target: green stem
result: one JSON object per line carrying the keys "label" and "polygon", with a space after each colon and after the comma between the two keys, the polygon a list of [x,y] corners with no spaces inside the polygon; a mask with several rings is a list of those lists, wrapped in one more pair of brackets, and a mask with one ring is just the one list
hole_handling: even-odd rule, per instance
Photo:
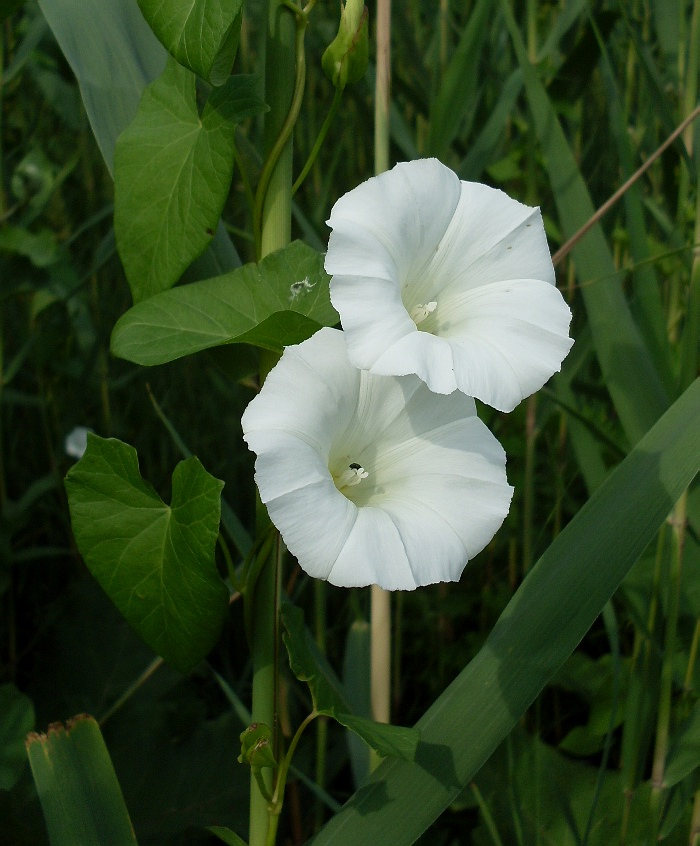
{"label": "green stem", "polygon": [[340,105],[342,98],[343,89],[336,88],[332,104],[317,137],[312,150],[300,174],[292,188],[292,195],[294,195],[303,183],[306,177],[313,166],[330,127]]}
{"label": "green stem", "polygon": [[689,838],[688,840],[689,846],[697,846],[700,841],[700,790],[695,792]]}
{"label": "green stem", "polygon": [[[264,241],[264,206],[273,195],[273,176],[276,172],[278,163],[291,138],[292,131],[299,115],[304,93],[306,70],[304,39],[307,23],[307,15],[297,11],[294,39],[294,51],[296,71],[292,98],[286,118],[264,163],[255,197],[253,223],[257,257],[259,261],[269,250],[265,250]],[[289,200],[291,208],[291,190],[285,186],[289,194]]]}
{"label": "green stem", "polygon": [[294,753],[302,734],[308,725],[317,717],[318,713],[314,710],[304,720],[298,728],[291,742],[288,750],[278,769],[276,786],[270,805],[270,820],[267,840],[265,846],[274,846],[279,818],[283,805],[287,777]]}
{"label": "green stem", "polygon": [[526,406],[526,437],[525,460],[525,477],[523,501],[523,550],[522,555],[523,575],[527,574],[532,564],[533,550],[533,522],[534,518],[536,441],[537,435],[536,423],[537,395],[534,394],[528,398]]}
{"label": "green stem", "polygon": [[679,500],[674,508],[671,520],[672,530],[672,550],[670,566],[668,605],[660,686],[656,738],[653,760],[651,780],[652,789],[651,804],[656,823],[661,819],[662,800],[665,789],[664,778],[672,714],[672,703],[674,664],[680,602],[682,562],[686,521],[687,490]]}
{"label": "green stem", "polygon": [[698,649],[700,641],[700,619],[697,619],[693,635],[684,682],[684,694],[688,694],[692,691],[694,686],[693,682],[695,663],[697,659]]}
{"label": "green stem", "polygon": [[[314,607],[315,629],[315,640],[320,653],[326,655],[326,638],[327,626],[326,603],[326,582],[317,578],[314,582]],[[316,724],[316,745],[315,778],[316,783],[320,788],[325,789],[325,780],[327,745],[327,719],[321,717]],[[315,814],[316,828],[320,828],[323,820],[324,810],[323,803],[317,797]]]}
{"label": "green stem", "polygon": [[[254,215],[257,258],[262,257],[287,245],[291,238],[292,143],[288,117],[294,112],[293,100],[298,96],[298,60],[296,84],[293,74],[299,41],[295,20],[279,0],[270,0],[268,8],[268,25],[265,72],[266,76],[265,97],[270,108],[265,121],[265,185],[259,186]],[[282,548],[278,541],[276,555],[262,565],[253,593],[245,599],[251,610],[251,643],[253,670],[252,721],[268,724],[273,732],[273,750],[277,753],[277,683],[278,611]],[[268,803],[251,773],[249,846],[265,846],[275,834],[271,830]],[[258,536],[267,531],[269,518],[263,506],[259,504],[257,521]],[[261,361],[261,383],[273,363],[264,357]],[[267,791],[273,793],[272,772],[265,771]]]}
{"label": "green stem", "polygon": [[489,833],[490,838],[494,846],[503,846],[497,827],[489,808],[475,782],[471,782],[470,787],[480,811],[485,825]]}

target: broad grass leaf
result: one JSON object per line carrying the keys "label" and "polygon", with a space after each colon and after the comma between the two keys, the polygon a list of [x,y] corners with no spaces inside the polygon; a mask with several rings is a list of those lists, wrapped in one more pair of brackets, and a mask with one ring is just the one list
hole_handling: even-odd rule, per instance
{"label": "broad grass leaf", "polygon": [[329,300],[329,279],[323,267],[323,255],[298,241],[265,257],[260,264],[248,264],[223,276],[175,288],[136,305],[120,318],[113,330],[111,348],[114,355],[144,365],[161,364],[202,350],[229,343],[247,343],[279,352],[287,345],[302,342],[322,326],[333,326],[339,319]]}
{"label": "broad grass leaf", "polygon": [[186,673],[212,648],[219,635],[228,603],[228,591],[218,575],[214,561],[214,549],[219,527],[221,482],[208,474],[195,456],[178,464],[172,476],[172,505],[166,505],[151,486],[141,478],[135,449],[120,441],[89,434],[86,454],[68,473],[65,480],[75,540],[87,566],[131,626],[153,650],[181,672]]}
{"label": "broad grass leaf", "polygon": [[450,145],[459,132],[465,119],[474,114],[478,98],[477,82],[481,56],[487,41],[488,29],[486,25],[488,16],[493,13],[494,0],[478,0],[470,14],[468,21],[455,52],[447,68],[439,90],[432,103],[430,114],[430,127],[428,143],[429,154],[439,158],[444,156]]}
{"label": "broad grass leaf", "polygon": [[241,27],[243,0],[199,0],[185,4],[178,0],[138,0],[138,5],[153,31],[170,54],[181,64],[212,84],[217,86],[225,83],[231,71],[237,50]]}
{"label": "broad grass leaf", "polygon": [[[611,397],[630,443],[634,444],[643,436],[668,407],[669,398],[638,328],[633,319],[613,262],[611,253],[600,226],[596,225],[574,248],[574,260],[596,352]],[[523,74],[528,103],[547,169],[563,232],[568,237],[573,235],[588,221],[595,211],[587,188],[549,98],[528,57],[509,4],[502,1],[501,5]]]}
{"label": "broad grass leaf", "polygon": [[110,757],[96,721],[83,714],[70,722],[67,727],[52,725],[46,734],[31,734],[27,742],[27,752],[44,814],[52,846],[74,846],[79,843],[95,846],[136,846],[136,839]]}
{"label": "broad grass leaf", "polygon": [[700,468],[700,378],[676,402],[605,481],[534,566],[502,614],[480,652],[415,725],[422,732],[414,766],[395,759],[383,762],[367,783],[313,840],[315,846],[354,846],[359,842],[380,843],[384,846],[408,846],[420,836],[471,779],[517,723],[524,712],[583,637],[625,575],[650,542],[679,497]]}
{"label": "broad grass leaf", "polygon": [[72,0],[39,0],[39,5],[77,79],[90,124],[108,168],[112,172],[116,139],[134,118],[143,89],[161,74],[165,66],[167,54],[147,24],[133,0],[81,0],[80,4]]}

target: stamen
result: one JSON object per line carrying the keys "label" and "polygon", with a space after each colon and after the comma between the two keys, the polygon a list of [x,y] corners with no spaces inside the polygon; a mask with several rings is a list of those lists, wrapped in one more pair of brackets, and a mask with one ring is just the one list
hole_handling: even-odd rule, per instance
{"label": "stamen", "polygon": [[356,463],[351,463],[348,467],[337,480],[337,486],[340,491],[345,487],[349,487],[357,485],[363,480],[367,478],[369,474],[362,466]]}
{"label": "stamen", "polygon": [[409,315],[416,325],[418,325],[425,320],[428,316],[436,310],[438,302],[432,301],[425,304],[419,304],[415,306],[410,310]]}

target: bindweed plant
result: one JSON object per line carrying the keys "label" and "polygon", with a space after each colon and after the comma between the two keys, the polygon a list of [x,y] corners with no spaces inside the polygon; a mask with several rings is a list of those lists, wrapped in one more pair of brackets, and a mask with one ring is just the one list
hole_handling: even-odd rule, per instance
{"label": "bindweed plant", "polygon": [[[76,461],[64,480],[72,532],[83,562],[125,620],[157,658],[102,717],[111,719],[162,665],[188,677],[237,624],[236,651],[249,655],[250,700],[242,701],[224,674],[212,669],[221,693],[244,724],[239,747],[218,749],[223,759],[249,769],[249,791],[225,827],[215,814],[198,826],[225,843],[271,846],[279,841],[292,783],[300,777],[318,802],[315,825],[302,831],[320,845],[415,843],[447,806],[472,808],[482,822],[477,842],[537,842],[542,833],[564,844],[686,842],[700,831],[695,666],[700,627],[681,575],[698,564],[700,508],[692,483],[700,464],[697,256],[663,298],[647,263],[643,203],[629,189],[627,215],[638,224],[627,248],[639,274],[630,304],[602,228],[577,236],[595,210],[545,80],[557,51],[537,52],[537,4],[528,4],[528,43],[524,43],[509,2],[474,2],[451,61],[434,43],[442,84],[431,105],[429,130],[408,143],[404,118],[377,120],[376,170],[391,134],[400,154],[394,167],[331,191],[330,174],[340,166],[348,91],[374,77],[378,103],[382,80],[379,48],[370,67],[371,10],[355,0],[341,3],[331,31],[322,2],[217,0],[66,3],[41,0],[39,6],[78,79],[90,124],[114,181],[114,240],[134,303],[110,326],[112,356],[144,369],[209,354],[221,370],[224,391],[245,383],[250,401],[236,422],[254,458],[255,502],[237,515],[223,482],[207,470],[154,399],[154,407],[184,459],[172,469],[169,502],[144,478],[133,446],[80,428],[66,443]],[[405,592],[460,581],[468,563],[491,544],[506,520],[522,530],[522,561],[513,563],[512,586],[519,585],[477,652],[410,728],[375,720],[360,688],[391,690],[391,678],[369,667],[366,629],[350,626],[343,684],[325,654],[324,584]],[[29,758],[52,844],[137,842],[96,722],[81,718],[28,740]],[[542,396],[579,463],[587,501],[555,535],[536,562],[533,553],[534,448],[539,424],[536,391]],[[583,698],[604,685],[608,705],[563,740],[562,751],[597,762],[585,770],[527,733],[523,715],[549,683]],[[491,14],[517,62],[475,143],[466,150],[452,144],[475,113],[460,87],[476,79]],[[489,173],[522,172],[517,199],[474,179],[522,90],[528,103],[532,139],[523,162],[507,150]],[[341,809],[326,789],[329,720],[347,730],[357,789]],[[303,162],[292,155],[304,118],[311,55],[320,57],[327,93]],[[505,473],[512,442],[499,443],[503,415],[525,402],[526,443],[523,479]],[[610,647],[609,662],[572,670],[571,654],[599,616]],[[553,814],[550,796],[514,791],[527,767],[552,769],[564,797]],[[588,33],[597,48],[623,162],[629,159],[624,126],[615,123],[615,82],[599,25],[592,18]],[[682,215],[699,195],[690,134],[680,154]],[[623,658],[611,596],[633,568],[622,601],[635,629]],[[300,571],[317,580],[314,634],[307,627],[295,581]],[[595,419],[594,378],[607,390],[615,419]],[[549,36],[554,46],[580,13],[565,3]],[[546,172],[555,207],[543,218],[534,176]],[[556,265],[573,249],[573,260],[558,281],[546,235],[563,243]],[[307,731],[316,726],[316,779],[309,779]],[[696,87],[685,104],[687,133],[694,132]],[[689,37],[688,78],[697,77],[697,44]],[[308,221],[328,219],[327,245]],[[614,742],[619,773],[605,781]],[[648,214],[663,228],[666,214],[649,202]],[[238,203],[234,225],[228,211],[234,182]],[[700,7],[696,1],[689,29],[698,35]],[[373,646],[389,636],[387,627],[372,630]],[[291,686],[280,650],[303,689]],[[307,207],[312,180],[317,182],[316,208]],[[421,3],[409,4],[420,33]],[[520,482],[524,505],[510,510]],[[305,237],[292,241],[293,217]]]}

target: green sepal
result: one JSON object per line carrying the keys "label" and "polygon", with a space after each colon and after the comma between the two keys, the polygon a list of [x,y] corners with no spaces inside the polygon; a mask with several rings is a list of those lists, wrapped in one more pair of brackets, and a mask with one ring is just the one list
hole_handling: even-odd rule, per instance
{"label": "green sepal", "polygon": [[272,741],[272,731],[269,726],[263,723],[253,723],[240,734],[241,748],[241,753],[238,757],[238,762],[249,764],[254,772],[267,768],[275,769],[277,764],[270,745]]}

